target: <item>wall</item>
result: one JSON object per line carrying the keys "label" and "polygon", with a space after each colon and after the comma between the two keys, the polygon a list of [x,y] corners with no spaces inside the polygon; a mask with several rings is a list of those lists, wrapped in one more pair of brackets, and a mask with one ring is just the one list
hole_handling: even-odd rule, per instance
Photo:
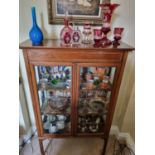
{"label": "wall", "polygon": [[136,102],[134,102],[135,96],[135,91],[134,87],[133,87],[130,99],[128,105],[127,110],[126,108],[126,113],[124,117],[123,123],[122,124],[121,129],[123,132],[127,132],[130,131],[130,133],[133,139],[135,139],[135,127],[134,129],[135,123],[135,107],[134,103]]}
{"label": "wall", "polygon": [[[130,117],[131,113],[134,117],[134,97],[134,95],[131,95],[133,91],[134,87],[134,52],[133,52],[129,54],[129,55],[125,69],[125,71],[118,98],[116,109],[114,116],[113,124],[118,126],[121,131],[129,132],[134,137],[133,131],[134,127],[134,123],[132,123],[132,130],[130,127],[131,122],[133,122],[134,118],[130,119]],[[59,38],[59,34],[62,27],[61,25],[50,25],[48,24],[47,9],[47,1],[45,0],[20,0],[19,3],[19,22],[20,20],[19,27],[19,41],[21,42],[29,38],[28,33],[31,27],[31,6],[36,6],[37,16],[38,25],[40,25],[43,31],[45,38]],[[112,0],[112,2],[116,2],[122,5],[118,8],[117,8],[115,13],[113,17],[112,26],[113,29],[116,26],[120,26],[125,28],[125,29],[122,41],[123,41],[133,46],[134,46],[134,40],[135,42],[134,36],[135,32],[134,31],[135,20],[134,18],[135,14],[134,7],[134,0],[128,0],[124,1],[116,0]],[[28,108],[30,115],[31,120],[31,124],[35,124],[31,101],[26,73],[24,63],[23,56],[21,52],[20,53],[20,65],[22,77],[23,77],[24,87],[28,104]],[[112,38],[112,34],[110,37]]]}
{"label": "wall", "polygon": [[[134,130],[135,130],[134,117],[135,110],[134,112],[135,104],[134,92],[135,86],[134,87],[135,76],[135,52],[133,52],[128,55],[127,63],[126,64],[124,73],[120,89],[116,108],[113,121],[113,124],[118,126],[121,132],[129,132],[133,139],[134,139],[135,135]],[[133,46],[135,46],[135,1],[133,0],[128,0],[124,1],[118,0],[112,0],[112,2],[116,2],[122,5],[117,9],[116,10],[113,18],[112,27],[119,26],[126,28],[123,34],[123,41]]]}

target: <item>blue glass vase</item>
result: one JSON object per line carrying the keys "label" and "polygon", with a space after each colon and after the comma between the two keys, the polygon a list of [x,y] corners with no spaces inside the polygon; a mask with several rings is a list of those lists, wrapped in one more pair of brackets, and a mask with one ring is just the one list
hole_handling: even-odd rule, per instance
{"label": "blue glass vase", "polygon": [[31,9],[32,13],[32,17],[33,25],[29,33],[30,40],[32,41],[32,44],[37,46],[38,45],[42,44],[43,38],[43,34],[40,28],[38,27],[36,19],[36,14],[35,7],[32,7]]}

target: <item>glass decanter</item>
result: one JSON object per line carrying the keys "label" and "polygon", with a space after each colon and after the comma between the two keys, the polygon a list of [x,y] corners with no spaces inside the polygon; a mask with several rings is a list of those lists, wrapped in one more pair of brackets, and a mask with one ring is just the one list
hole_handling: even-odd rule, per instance
{"label": "glass decanter", "polygon": [[79,28],[77,27],[79,26],[74,26],[74,28],[72,32],[72,43],[73,45],[77,45],[81,44],[82,40],[82,34]]}
{"label": "glass decanter", "polygon": [[90,44],[92,42],[91,35],[92,34],[91,25],[89,22],[87,22],[84,24],[83,33],[83,38],[82,43],[86,44]]}
{"label": "glass decanter", "polygon": [[64,26],[61,31],[60,34],[61,44],[64,45],[70,45],[72,40],[72,31],[73,31],[71,26],[69,26],[69,22],[67,16],[67,12],[66,15],[64,19]]}
{"label": "glass decanter", "polygon": [[114,27],[114,38],[113,45],[116,46],[120,45],[119,41],[121,40],[121,36],[124,29],[125,28],[120,27],[116,27],[115,29]]}
{"label": "glass decanter", "polygon": [[102,31],[104,35],[103,34],[102,42],[103,40],[103,45],[110,45],[111,43],[111,41],[107,38],[107,34],[111,31],[110,24],[111,18],[111,14],[106,14],[104,15],[103,24]]}

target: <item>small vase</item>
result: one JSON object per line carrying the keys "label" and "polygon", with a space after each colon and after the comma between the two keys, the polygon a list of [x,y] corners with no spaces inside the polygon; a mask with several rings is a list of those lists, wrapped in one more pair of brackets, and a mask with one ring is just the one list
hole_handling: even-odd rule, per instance
{"label": "small vase", "polygon": [[69,26],[68,19],[64,19],[64,26],[60,33],[61,43],[63,45],[70,45],[71,43],[71,42],[72,28]]}
{"label": "small vase", "polygon": [[74,28],[72,34],[72,43],[73,45],[77,45],[81,44],[82,40],[82,34],[78,27],[79,26],[74,26]]}
{"label": "small vase", "polygon": [[120,45],[120,42],[119,41],[121,40],[121,36],[124,29],[125,28],[120,27],[116,27],[114,30],[114,38],[113,45],[116,46]]}
{"label": "small vase", "polygon": [[85,44],[91,44],[92,40],[91,37],[92,31],[91,27],[91,23],[86,21],[84,24],[83,29],[83,39],[82,43]]}
{"label": "small vase", "polygon": [[101,7],[103,14],[103,18],[102,16],[103,20],[103,24],[102,31],[104,35],[103,40],[102,38],[103,44],[103,45],[108,46],[106,45],[111,45],[112,43],[112,41],[107,38],[107,34],[111,31],[110,27],[110,23],[111,21],[112,15],[115,9],[119,6],[121,5],[118,4],[105,3],[98,5]]}
{"label": "small vase", "polygon": [[38,26],[37,24],[36,17],[35,7],[32,7],[31,12],[32,10],[32,17],[33,25],[29,33],[30,40],[32,41],[32,44],[36,46],[42,44],[43,38],[43,34],[41,30]]}
{"label": "small vase", "polygon": [[69,22],[66,14],[66,17],[64,19],[64,26],[61,31],[60,33],[61,43],[63,45],[71,45],[72,37],[72,31],[73,31],[71,27],[69,26]]}
{"label": "small vase", "polygon": [[102,33],[102,29],[100,28],[95,28],[93,29],[94,33],[94,47],[98,47],[102,46],[102,37],[103,37]]}

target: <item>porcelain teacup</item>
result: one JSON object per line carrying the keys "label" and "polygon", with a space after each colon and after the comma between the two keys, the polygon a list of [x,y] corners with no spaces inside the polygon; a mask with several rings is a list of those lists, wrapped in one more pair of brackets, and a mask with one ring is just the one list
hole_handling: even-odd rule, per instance
{"label": "porcelain teacup", "polygon": [[51,124],[47,121],[43,124],[43,128],[46,130],[48,130],[50,125]]}
{"label": "porcelain teacup", "polygon": [[50,124],[49,129],[49,133],[53,133],[57,132],[57,126]]}
{"label": "porcelain teacup", "polygon": [[66,116],[62,115],[57,115],[58,120],[61,121],[65,121],[66,120]]}
{"label": "porcelain teacup", "polygon": [[65,122],[63,121],[57,121],[56,125],[59,130],[61,130],[65,128]]}
{"label": "porcelain teacup", "polygon": [[56,116],[52,115],[49,115],[48,117],[48,121],[51,122],[55,121],[56,120]]}

